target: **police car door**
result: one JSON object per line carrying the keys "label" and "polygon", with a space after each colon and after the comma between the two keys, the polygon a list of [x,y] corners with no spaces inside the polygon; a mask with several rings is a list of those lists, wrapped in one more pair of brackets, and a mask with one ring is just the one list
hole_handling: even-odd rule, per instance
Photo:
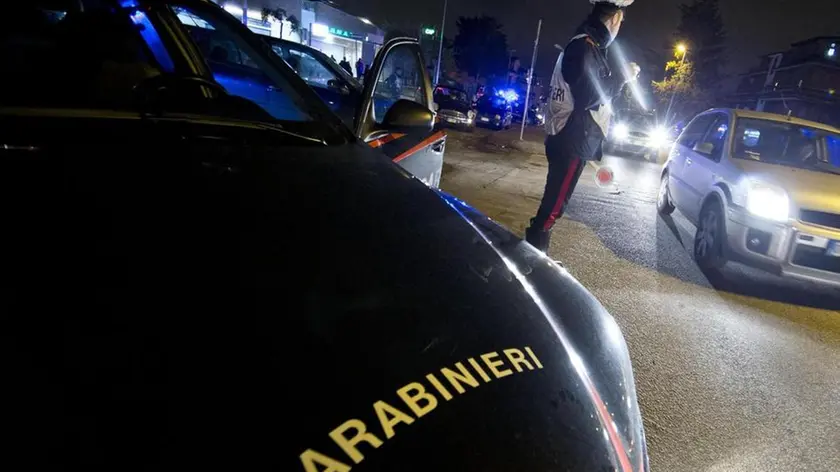
{"label": "police car door", "polygon": [[396,163],[432,187],[438,187],[441,175],[446,136],[444,132],[434,130],[431,122],[428,127],[395,127],[390,123],[386,131],[384,124],[387,113],[394,107],[401,108],[406,105],[405,101],[413,102],[433,111],[432,88],[417,41],[409,38],[398,38],[390,41],[383,46],[377,56],[371,69],[366,76],[362,100],[357,111],[355,123],[357,136],[370,146],[381,150]]}

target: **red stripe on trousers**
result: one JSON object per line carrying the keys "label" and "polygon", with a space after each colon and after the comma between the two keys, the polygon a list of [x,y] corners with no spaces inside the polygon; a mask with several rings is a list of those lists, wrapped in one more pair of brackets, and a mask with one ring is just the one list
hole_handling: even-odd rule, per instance
{"label": "red stripe on trousers", "polygon": [[576,174],[577,167],[581,159],[576,157],[571,160],[565,176],[556,202],[544,226],[544,231],[550,230],[556,220],[557,216],[563,208],[565,203],[567,194],[571,185],[572,180]]}

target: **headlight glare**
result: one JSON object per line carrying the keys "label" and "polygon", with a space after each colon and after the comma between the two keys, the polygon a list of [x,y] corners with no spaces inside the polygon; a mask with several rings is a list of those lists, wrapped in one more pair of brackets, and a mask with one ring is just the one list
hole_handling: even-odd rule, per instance
{"label": "headlight glare", "polygon": [[747,210],[754,215],[769,220],[783,222],[788,220],[790,216],[790,203],[788,195],[784,189],[759,181],[750,179],[744,182],[746,188],[745,197],[745,206]]}
{"label": "headlight glare", "polygon": [[627,125],[623,123],[617,123],[613,128],[612,132],[613,134],[613,138],[619,141],[623,141],[629,137],[629,129]]}
{"label": "headlight glare", "polygon": [[650,131],[649,136],[649,146],[653,148],[657,148],[665,146],[669,143],[669,138],[668,131],[664,128],[660,127],[656,127]]}

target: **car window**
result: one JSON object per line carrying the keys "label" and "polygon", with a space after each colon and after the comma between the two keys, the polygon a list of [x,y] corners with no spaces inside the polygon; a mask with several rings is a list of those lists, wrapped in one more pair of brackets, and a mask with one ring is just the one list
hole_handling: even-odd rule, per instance
{"label": "car window", "polygon": [[485,95],[478,101],[478,106],[484,108],[506,108],[507,102],[504,98],[497,96],[493,96]]}
{"label": "car window", "polygon": [[840,135],[811,127],[790,123],[758,119],[741,118],[737,121],[732,152],[734,158],[743,159],[825,172],[840,173],[840,159],[837,154]]}
{"label": "car window", "polygon": [[704,136],[709,127],[715,119],[717,115],[711,114],[707,115],[703,115],[696,118],[689,124],[678,139],[678,143],[692,150],[694,147]]}
{"label": "car window", "polygon": [[375,85],[373,94],[374,112],[374,118],[377,123],[381,123],[388,110],[395,102],[401,99],[413,101],[424,106],[429,106],[424,91],[423,70],[420,65],[419,58],[412,48],[405,45],[395,47],[389,51]]}
{"label": "car window", "polygon": [[0,102],[4,105],[58,107],[71,107],[118,110],[135,108],[137,102],[134,88],[140,83],[172,70],[172,59],[164,48],[154,27],[144,13],[136,10],[107,8],[83,4],[78,1],[35,1],[28,2],[3,2],[0,6],[0,61],[5,71],[12,72],[3,74],[4,84],[0,91]]}
{"label": "car window", "polygon": [[435,93],[437,96],[450,98],[455,100],[464,102],[468,101],[466,93],[460,90],[454,89],[447,87],[437,87]]}
{"label": "car window", "polygon": [[330,81],[337,80],[337,75],[321,63],[313,56],[305,52],[294,49],[288,49],[288,53],[284,58],[286,61],[308,85],[318,87],[327,88]]}
{"label": "car window", "polygon": [[729,133],[729,117],[726,115],[718,114],[716,119],[709,128],[703,141],[714,145],[713,150],[711,154],[707,157],[717,162],[719,162],[722,156]]}
{"label": "car window", "polygon": [[276,120],[289,121],[309,121],[310,117],[295,103],[286,84],[280,83],[276,80],[276,72],[272,78],[268,73],[268,66],[259,63],[257,51],[251,51],[249,46],[235,33],[227,29],[223,23],[209,15],[203,14],[182,6],[173,6],[172,9],[198,46],[213,74],[216,81],[224,87],[229,94],[242,98],[261,108]]}

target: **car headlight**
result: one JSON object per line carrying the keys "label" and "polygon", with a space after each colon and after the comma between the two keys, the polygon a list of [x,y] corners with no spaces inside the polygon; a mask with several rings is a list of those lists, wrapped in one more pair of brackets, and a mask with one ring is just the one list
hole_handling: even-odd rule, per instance
{"label": "car headlight", "polygon": [[614,139],[621,141],[626,140],[629,136],[629,129],[627,125],[623,123],[617,123],[613,128],[612,133]]}
{"label": "car headlight", "polygon": [[783,222],[788,220],[790,216],[790,200],[786,191],[778,186],[772,185],[762,181],[753,179],[745,179],[740,183],[738,192],[733,197],[733,202],[746,208],[749,213],[759,217],[774,221]]}
{"label": "car headlight", "polygon": [[495,120],[501,120],[501,115],[497,115],[499,114],[495,115]]}
{"label": "car headlight", "polygon": [[656,127],[650,131],[649,136],[649,146],[655,148],[659,148],[665,146],[669,143],[669,136],[668,131],[664,128],[660,127]]}

